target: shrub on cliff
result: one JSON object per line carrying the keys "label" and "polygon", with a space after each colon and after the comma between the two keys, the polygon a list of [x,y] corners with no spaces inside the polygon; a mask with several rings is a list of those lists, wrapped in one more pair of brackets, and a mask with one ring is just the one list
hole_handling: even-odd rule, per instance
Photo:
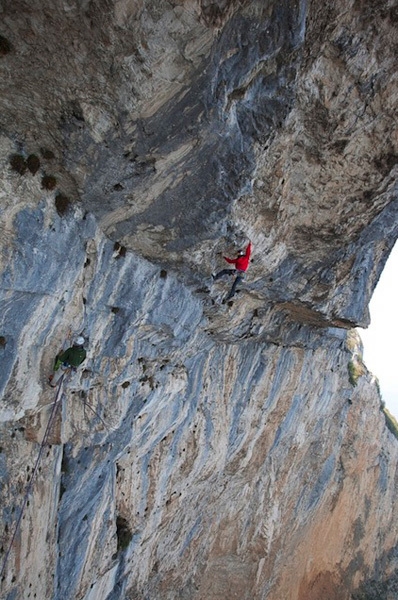
{"label": "shrub on cliff", "polygon": [[382,406],[382,411],[385,417],[386,425],[387,427],[394,436],[398,439],[398,423],[396,419],[385,406]]}

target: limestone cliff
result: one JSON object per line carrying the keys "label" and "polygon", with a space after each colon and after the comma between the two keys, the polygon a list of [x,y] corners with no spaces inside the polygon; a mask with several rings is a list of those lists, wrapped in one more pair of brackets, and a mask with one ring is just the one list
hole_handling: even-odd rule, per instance
{"label": "limestone cliff", "polygon": [[[398,233],[397,165],[398,161],[396,39],[398,4],[393,0],[306,1],[302,0],[42,0],[39,5],[23,0],[5,0],[0,7],[1,321],[0,339],[1,513],[2,598],[65,600],[230,600],[391,600],[398,597],[397,490],[398,441],[386,426],[377,387],[360,360],[360,346],[352,328],[368,325],[368,301]],[[12,546],[11,542],[56,396],[46,383],[55,354],[77,334],[86,336],[88,356],[83,367],[65,381],[61,401]],[[223,267],[222,255],[234,254],[250,238],[254,244],[253,261],[237,296],[223,304],[230,281],[211,281],[211,272]]]}

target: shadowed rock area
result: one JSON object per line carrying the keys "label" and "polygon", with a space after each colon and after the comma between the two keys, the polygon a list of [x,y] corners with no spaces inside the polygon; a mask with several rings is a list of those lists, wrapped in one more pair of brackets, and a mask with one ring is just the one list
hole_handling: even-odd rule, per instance
{"label": "shadowed rock area", "polygon": [[[361,344],[354,327],[369,325],[368,303],[398,233],[397,174],[398,170],[396,36],[398,5],[393,1],[229,0],[44,0],[38,5],[23,0],[5,1],[0,8],[0,282],[0,421],[1,597],[7,600],[227,600],[395,600],[398,594],[397,499],[398,443],[391,420],[384,413],[377,383],[361,360]],[[77,334],[86,337],[87,360],[63,382],[58,401],[47,381],[56,353],[70,346]],[[210,276],[251,239],[253,245],[251,265],[233,300],[223,303],[232,281]]]}

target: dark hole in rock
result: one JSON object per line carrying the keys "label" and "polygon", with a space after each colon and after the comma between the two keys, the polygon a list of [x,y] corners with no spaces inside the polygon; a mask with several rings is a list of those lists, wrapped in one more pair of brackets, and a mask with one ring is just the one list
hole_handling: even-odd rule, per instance
{"label": "dark hole in rock", "polygon": [[54,190],[57,184],[57,181],[55,177],[51,175],[44,175],[41,182],[42,188],[48,190]]}
{"label": "dark hole in rock", "polygon": [[116,191],[120,191],[124,189],[123,185],[120,184],[120,183],[113,185],[113,189]]}
{"label": "dark hole in rock", "polygon": [[40,150],[42,155],[44,159],[50,160],[55,158],[55,157],[54,153],[50,150],[45,148],[41,148]]}
{"label": "dark hole in rock", "polygon": [[124,381],[126,382],[122,383],[121,387],[125,389],[130,386],[130,382],[128,381]]}
{"label": "dark hole in rock", "polygon": [[167,276],[167,271],[163,269],[160,272],[160,278],[165,279]]}
{"label": "dark hole in rock", "polygon": [[120,308],[118,307],[112,307],[111,310],[114,314],[117,314],[120,310]]}
{"label": "dark hole in rock", "polygon": [[89,258],[87,258],[84,264],[84,267],[86,267],[90,265],[91,261]]}
{"label": "dark hole in rock", "polygon": [[4,336],[0,336],[0,347],[5,347],[7,342],[6,343],[6,338]]}
{"label": "dark hole in rock", "polygon": [[0,56],[4,56],[10,52],[12,47],[11,44],[8,39],[1,35],[0,36]]}
{"label": "dark hole in rock", "polygon": [[10,158],[10,163],[12,170],[13,170],[21,175],[22,175],[26,172],[27,168],[27,164],[25,159],[22,155],[18,154],[13,154]]}
{"label": "dark hole in rock", "polygon": [[40,161],[38,157],[34,154],[30,154],[27,159],[27,166],[30,172],[34,175],[37,173],[40,168]]}
{"label": "dark hole in rock", "polygon": [[126,247],[122,246],[119,242],[115,242],[114,245],[114,251],[119,253],[114,257],[117,259],[118,259],[121,257],[125,257],[126,255],[127,250]]}
{"label": "dark hole in rock", "polygon": [[[68,197],[61,193],[60,193],[56,195],[55,200],[55,205],[57,212],[59,216],[63,216],[67,213],[71,203]],[[46,188],[49,189],[51,188]]]}

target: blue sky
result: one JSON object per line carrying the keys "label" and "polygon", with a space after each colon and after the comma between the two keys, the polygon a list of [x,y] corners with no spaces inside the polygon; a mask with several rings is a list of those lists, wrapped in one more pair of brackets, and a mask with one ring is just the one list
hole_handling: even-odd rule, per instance
{"label": "blue sky", "polygon": [[391,413],[398,419],[398,354],[397,350],[398,336],[398,243],[396,243],[386,264],[372,298],[369,306],[371,319],[371,323],[368,329],[358,329],[364,346],[364,361],[368,369],[378,378],[382,397]]}

